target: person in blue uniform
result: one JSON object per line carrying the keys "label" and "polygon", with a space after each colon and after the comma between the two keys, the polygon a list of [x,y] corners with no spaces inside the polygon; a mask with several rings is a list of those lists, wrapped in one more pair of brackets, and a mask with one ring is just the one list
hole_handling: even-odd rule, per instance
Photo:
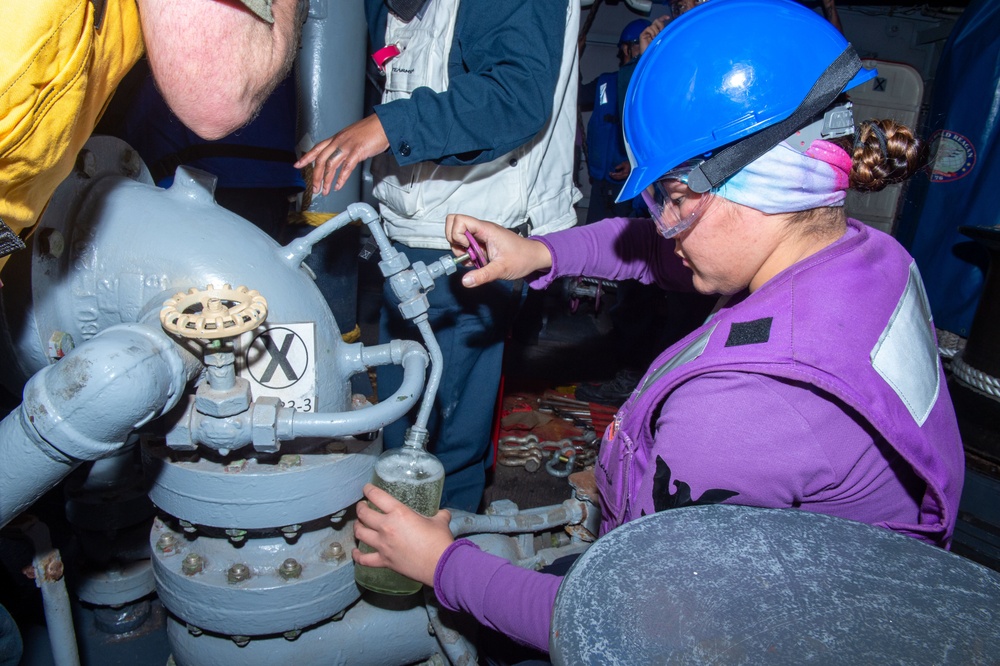
{"label": "person in blue uniform", "polygon": [[[592,81],[581,86],[579,97],[581,110],[591,112],[586,135],[587,160],[591,189],[586,224],[610,217],[623,217],[632,214],[631,202],[614,203],[630,170],[625,148],[620,118],[619,87],[619,70],[602,74]],[[622,30],[618,44],[619,68],[632,63],[639,57],[640,35],[650,24],[648,20],[638,19],[631,22]]]}

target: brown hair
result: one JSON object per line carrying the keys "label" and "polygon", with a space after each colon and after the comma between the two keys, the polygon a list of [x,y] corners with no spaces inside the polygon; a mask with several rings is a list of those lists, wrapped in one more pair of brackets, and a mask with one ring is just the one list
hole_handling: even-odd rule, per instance
{"label": "brown hair", "polygon": [[891,184],[902,182],[922,168],[926,162],[926,153],[923,142],[907,127],[889,119],[863,121],[854,136],[835,140],[852,158],[852,167],[849,177],[851,188],[862,192],[878,192]]}
{"label": "brown hair", "polygon": [[[904,181],[922,168],[927,160],[925,145],[909,128],[890,119],[863,121],[854,135],[831,140],[852,156],[852,167],[849,176],[849,188],[862,192],[877,192],[891,184]],[[835,232],[842,224],[844,214],[842,207],[820,207],[792,213],[789,218],[789,223],[795,225],[803,234],[822,235]]]}

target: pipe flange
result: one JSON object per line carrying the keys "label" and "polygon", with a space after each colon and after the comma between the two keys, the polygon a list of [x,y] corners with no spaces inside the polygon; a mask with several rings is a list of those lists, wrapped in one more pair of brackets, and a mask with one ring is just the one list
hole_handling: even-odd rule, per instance
{"label": "pipe flange", "polygon": [[241,286],[234,288],[226,284],[220,290],[209,284],[203,291],[193,287],[186,293],[181,292],[165,302],[160,312],[161,326],[169,333],[187,338],[202,339],[215,339],[233,337],[254,329],[265,321],[267,314],[267,302],[257,291]]}

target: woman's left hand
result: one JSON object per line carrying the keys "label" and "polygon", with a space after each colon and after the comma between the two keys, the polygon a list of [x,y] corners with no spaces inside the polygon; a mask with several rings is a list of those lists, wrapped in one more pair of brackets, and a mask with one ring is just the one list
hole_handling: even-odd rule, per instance
{"label": "woman's left hand", "polygon": [[[432,517],[427,517],[414,511],[388,493],[370,484],[364,486],[364,494],[368,501],[362,501],[357,504],[357,521],[354,527],[354,536],[376,550],[372,553],[363,553],[355,548],[352,553],[353,561],[366,566],[385,567],[426,585],[432,586],[436,567],[441,555],[454,540],[449,527],[450,511],[440,510]],[[369,501],[377,510],[368,506]]]}

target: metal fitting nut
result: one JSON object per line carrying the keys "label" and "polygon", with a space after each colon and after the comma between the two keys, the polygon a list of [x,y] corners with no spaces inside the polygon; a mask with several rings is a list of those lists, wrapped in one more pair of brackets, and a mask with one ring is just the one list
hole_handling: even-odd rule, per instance
{"label": "metal fitting nut", "polygon": [[238,563],[230,567],[227,572],[227,579],[229,583],[233,584],[245,581],[251,578],[251,570],[246,564]]}
{"label": "metal fitting nut", "polygon": [[168,447],[175,450],[188,451],[192,451],[197,449],[197,445],[194,438],[195,425],[192,423],[196,412],[193,407],[195,399],[193,395],[187,398],[188,406],[184,411],[182,416],[166,434],[166,443]]}
{"label": "metal fitting nut", "polygon": [[182,564],[182,570],[185,575],[192,576],[204,570],[204,561],[202,557],[195,553],[190,553],[184,557]]}
{"label": "metal fitting nut", "polygon": [[295,467],[301,466],[301,455],[297,454],[285,454],[287,455],[282,455],[279,461],[279,469],[286,470]]}
{"label": "metal fitting nut", "polygon": [[65,240],[62,234],[57,230],[53,228],[45,228],[38,232],[38,237],[37,246],[41,255],[53,258],[57,258],[61,256],[65,250]]}
{"label": "metal fitting nut", "polygon": [[251,390],[249,381],[241,377],[233,377],[233,387],[225,390],[219,390],[214,388],[207,382],[200,385],[196,391],[195,408],[203,414],[220,419],[237,415],[246,411],[251,406]]}
{"label": "metal fitting nut", "polygon": [[284,579],[287,580],[299,578],[302,572],[302,567],[296,559],[292,558],[288,558],[279,566],[278,571],[279,576]]}
{"label": "metal fitting nut", "polygon": [[279,398],[265,396],[255,400],[251,408],[252,442],[254,449],[260,452],[277,452],[280,448],[280,442],[277,437],[277,428],[278,412],[281,407],[281,402]]}
{"label": "metal fitting nut", "polygon": [[169,533],[164,533],[157,539],[156,546],[157,550],[165,554],[170,554],[176,551],[178,541],[176,535]]}
{"label": "metal fitting nut", "polygon": [[48,344],[48,355],[51,360],[59,360],[75,348],[75,343],[72,336],[68,333],[61,331],[56,331],[51,334]]}
{"label": "metal fitting nut", "polygon": [[325,561],[342,561],[346,558],[346,553],[341,543],[335,542],[328,545],[321,554],[321,558]]}
{"label": "metal fitting nut", "polygon": [[44,575],[46,581],[53,582],[60,580],[64,574],[64,565],[57,553],[47,558],[44,564]]}

